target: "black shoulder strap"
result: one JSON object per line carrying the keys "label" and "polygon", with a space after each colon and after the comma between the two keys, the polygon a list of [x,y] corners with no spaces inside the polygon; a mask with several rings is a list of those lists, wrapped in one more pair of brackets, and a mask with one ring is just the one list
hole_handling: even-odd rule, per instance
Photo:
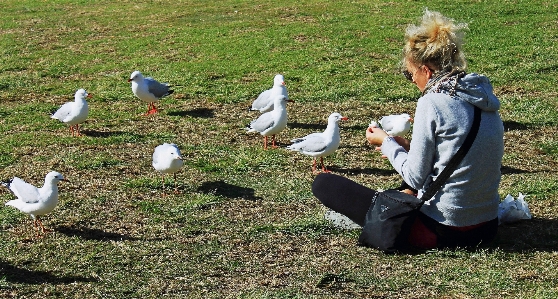
{"label": "black shoulder strap", "polygon": [[472,126],[464,142],[460,148],[437,178],[429,187],[422,196],[420,200],[426,201],[433,197],[445,183],[446,181],[460,163],[467,153],[471,147],[475,139],[478,132],[480,126],[481,116],[481,109],[475,106],[474,107],[474,118]]}

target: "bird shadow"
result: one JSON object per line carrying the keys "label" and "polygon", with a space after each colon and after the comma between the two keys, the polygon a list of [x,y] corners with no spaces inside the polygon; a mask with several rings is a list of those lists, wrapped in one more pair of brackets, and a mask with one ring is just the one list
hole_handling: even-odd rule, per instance
{"label": "bird shadow", "polygon": [[350,126],[340,126],[342,130],[355,131],[361,131],[363,132],[370,126],[366,125],[354,125]]}
{"label": "bird shadow", "polygon": [[77,227],[73,225],[71,226],[58,226],[54,230],[65,235],[69,237],[78,237],[86,240],[109,241],[117,241],[130,240],[134,241],[139,239],[130,236],[117,233],[107,232],[99,229],[95,229],[83,227]]}
{"label": "bird shadow", "polygon": [[35,285],[48,283],[49,284],[66,284],[78,282],[96,282],[97,279],[80,276],[57,276],[48,271],[44,271],[30,270],[17,267],[5,261],[0,260],[0,276],[4,280],[11,283],[18,283],[31,284]]}
{"label": "bird shadow", "polygon": [[100,138],[107,138],[116,136],[120,136],[128,134],[130,134],[129,132],[117,131],[104,131],[88,130],[84,130],[80,132],[80,133],[86,136]]}
{"label": "bird shadow", "polygon": [[183,117],[188,116],[198,118],[213,118],[214,116],[214,109],[204,108],[196,108],[196,109],[185,111],[172,111],[167,113],[167,115],[172,116],[176,116]]}
{"label": "bird shadow", "polygon": [[531,171],[520,169],[502,165],[500,169],[502,175],[513,174],[531,173]]}
{"label": "bird shadow", "polygon": [[368,175],[389,176],[396,174],[398,173],[394,170],[392,169],[388,169],[366,168],[342,168],[335,166],[329,166],[328,169],[329,170],[333,172],[349,175],[359,175],[364,174]]}
{"label": "bird shadow", "polygon": [[529,251],[550,252],[554,252],[558,250],[558,220],[554,219],[534,218],[530,220],[524,220],[511,224],[503,224],[499,226],[498,233],[495,241],[491,244],[490,248],[495,248],[509,252],[522,252]]}
{"label": "bird shadow", "polygon": [[327,125],[328,124],[311,124],[294,122],[290,122],[289,124],[288,122],[288,127],[292,129],[296,128],[303,129],[322,130],[322,131],[326,129]]}
{"label": "bird shadow", "polygon": [[199,192],[221,196],[232,199],[239,198],[252,201],[261,200],[261,197],[256,197],[254,193],[254,189],[250,188],[242,187],[227,183],[221,180],[219,181],[205,182],[196,190]]}
{"label": "bird shadow", "polygon": [[527,130],[528,128],[528,126],[524,124],[514,121],[504,121],[503,123],[504,129],[505,131],[516,130]]}

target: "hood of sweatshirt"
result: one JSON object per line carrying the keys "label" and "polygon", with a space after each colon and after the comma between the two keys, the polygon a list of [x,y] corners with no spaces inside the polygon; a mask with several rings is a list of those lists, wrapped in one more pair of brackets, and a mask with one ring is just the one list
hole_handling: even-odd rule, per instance
{"label": "hood of sweatshirt", "polygon": [[456,95],[462,99],[485,111],[497,111],[500,107],[500,102],[493,92],[493,88],[488,78],[485,76],[474,73],[470,73],[459,79],[458,80],[455,89]]}

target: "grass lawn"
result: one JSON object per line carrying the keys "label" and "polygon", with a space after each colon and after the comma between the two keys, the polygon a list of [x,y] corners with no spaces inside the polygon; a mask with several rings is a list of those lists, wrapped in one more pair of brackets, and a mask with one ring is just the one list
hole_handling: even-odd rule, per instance
{"label": "grass lawn", "polygon": [[[60,183],[60,202],[55,211],[42,219],[53,232],[35,239],[31,218],[10,207],[0,207],[0,298],[554,298],[558,297],[558,178],[558,142],[555,137],[558,127],[558,3],[551,1],[325,1],[321,0],[225,1],[56,1],[3,0],[0,9],[0,180],[16,176],[40,186],[47,172],[57,170],[71,181]],[[323,218],[326,211],[310,193],[312,158],[280,148],[263,151],[261,135],[245,133],[244,126],[259,115],[246,109],[259,93],[271,87],[275,73],[284,74],[290,98],[288,128],[276,137],[283,148],[293,138],[324,129],[329,114],[337,111],[350,119],[341,124],[341,147],[324,161],[332,171],[374,188],[388,188],[399,184],[398,174],[365,140],[364,131],[370,121],[391,113],[413,113],[420,92],[398,72],[405,25],[417,22],[425,7],[469,24],[465,48],[470,71],[488,75],[502,104],[501,113],[506,131],[500,195],[525,193],[534,219],[502,227],[492,247],[475,250],[436,250],[418,254],[392,255],[357,246],[358,230],[338,230]],[[160,113],[142,117],[148,106],[134,97],[127,80],[134,69],[174,86],[175,93],[159,102]],[[68,101],[80,87],[91,93],[89,118],[82,126],[83,137],[72,139],[65,124],[50,118],[50,112]],[[178,144],[186,165],[178,174],[179,195],[171,192],[172,179],[167,176],[164,191],[160,176],[150,164],[154,147],[166,141]],[[14,198],[5,187],[0,192],[2,204]]]}

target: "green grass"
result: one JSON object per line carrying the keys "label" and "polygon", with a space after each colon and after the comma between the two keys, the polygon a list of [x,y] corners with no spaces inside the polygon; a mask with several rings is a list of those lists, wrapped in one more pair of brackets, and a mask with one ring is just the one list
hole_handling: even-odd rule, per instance
{"label": "green grass", "polygon": [[[548,1],[270,1],[21,1],[3,0],[0,25],[0,180],[17,176],[39,186],[50,169],[60,171],[71,181],[60,183],[60,203],[56,210],[42,219],[54,232],[41,239],[34,238],[31,218],[10,207],[0,208],[0,297],[11,298],[445,298],[554,298],[558,296],[556,265],[558,261],[557,155],[556,142],[558,108],[556,80],[558,69],[558,4]],[[288,128],[277,137],[282,148],[293,138],[325,128],[327,115],[336,110],[350,119],[341,124],[342,146],[325,161],[333,171],[374,188],[389,188],[400,182],[395,170],[365,143],[364,130],[370,120],[390,113],[413,112],[419,91],[399,74],[404,27],[417,21],[425,7],[469,24],[465,47],[470,71],[488,75],[502,104],[500,111],[506,128],[501,195],[524,193],[535,219],[501,227],[497,241],[489,248],[474,250],[437,250],[412,255],[387,255],[356,245],[359,232],[334,229],[323,217],[325,210],[310,193],[312,158],[282,149],[263,151],[261,135],[246,134],[243,127],[257,115],[245,110],[262,90],[270,88],[274,74],[284,73],[290,97]],[[160,113],[151,117],[140,116],[148,108],[134,97],[126,80],[134,69],[174,86],[175,94],[159,102]],[[78,88],[84,88],[91,94],[89,119],[82,125],[82,138],[72,138],[65,125],[48,117],[50,112],[71,99]],[[173,178],[165,176],[165,189],[150,163],[153,149],[164,141],[178,144],[186,162],[176,181],[180,194],[172,194]],[[2,203],[14,198],[4,187],[0,193]]]}

